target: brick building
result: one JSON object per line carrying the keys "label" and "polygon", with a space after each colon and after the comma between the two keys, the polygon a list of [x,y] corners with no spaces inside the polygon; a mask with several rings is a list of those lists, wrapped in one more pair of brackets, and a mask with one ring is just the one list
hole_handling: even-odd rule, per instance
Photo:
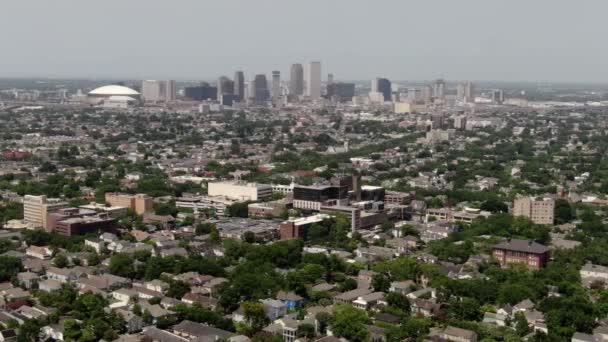
{"label": "brick building", "polygon": [[499,261],[501,265],[505,266],[509,264],[519,263],[525,265],[531,269],[539,269],[544,267],[548,261],[550,256],[550,250],[545,246],[530,240],[509,239],[494,246],[492,250],[492,256]]}

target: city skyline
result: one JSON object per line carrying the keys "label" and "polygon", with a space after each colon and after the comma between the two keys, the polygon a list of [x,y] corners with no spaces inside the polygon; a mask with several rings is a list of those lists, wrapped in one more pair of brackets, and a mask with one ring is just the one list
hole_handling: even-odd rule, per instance
{"label": "city skyline", "polygon": [[[276,1],[216,3],[212,5],[191,1],[176,3],[153,3],[136,0],[120,4],[122,11],[113,11],[112,0],[104,7],[70,0],[46,3],[27,0],[5,4],[0,17],[0,28],[13,34],[4,36],[4,53],[0,67],[0,77],[148,79],[213,79],[237,69],[253,75],[277,70],[288,76],[290,64],[320,60],[323,64],[323,69],[336,75],[336,79],[349,80],[372,79],[380,74],[395,80],[466,79],[486,81],[604,82],[608,77],[604,61],[608,59],[608,50],[600,45],[605,26],[601,17],[608,5],[597,0],[576,5],[565,1],[538,1],[522,7],[513,4],[490,4],[479,1],[432,4],[385,0],[382,5],[360,1],[336,1],[329,4],[315,0],[302,5],[285,5]],[[194,35],[221,26],[225,19],[233,16],[245,26],[254,17],[265,18],[271,12],[273,20],[261,20],[255,25],[248,25],[247,36],[232,29],[221,35],[207,35],[204,41],[194,39]],[[292,25],[293,13],[309,20],[310,24]],[[15,19],[29,17],[26,25]],[[170,25],[150,25],[154,22],[162,22]],[[582,11],[585,16],[571,16]],[[374,27],[381,27],[381,35]]]}

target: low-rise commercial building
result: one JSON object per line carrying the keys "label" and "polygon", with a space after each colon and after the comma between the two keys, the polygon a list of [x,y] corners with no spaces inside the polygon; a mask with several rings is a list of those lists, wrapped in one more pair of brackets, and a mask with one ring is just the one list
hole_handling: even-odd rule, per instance
{"label": "low-rise commercial building", "polygon": [[215,196],[220,196],[231,200],[240,201],[259,201],[271,198],[273,190],[271,185],[253,183],[249,183],[238,181],[229,181],[225,182],[212,182],[208,183],[208,195],[212,197]]}

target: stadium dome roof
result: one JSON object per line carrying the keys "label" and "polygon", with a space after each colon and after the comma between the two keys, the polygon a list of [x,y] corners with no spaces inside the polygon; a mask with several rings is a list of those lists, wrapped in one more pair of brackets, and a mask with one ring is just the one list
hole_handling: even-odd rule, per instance
{"label": "stadium dome roof", "polygon": [[140,93],[130,88],[122,86],[116,85],[106,85],[108,86],[103,86],[95,89],[88,93],[89,95],[106,96],[139,96]]}

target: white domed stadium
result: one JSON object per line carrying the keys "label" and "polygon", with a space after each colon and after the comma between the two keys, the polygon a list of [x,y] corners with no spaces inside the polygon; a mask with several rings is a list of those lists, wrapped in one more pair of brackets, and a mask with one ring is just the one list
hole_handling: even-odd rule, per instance
{"label": "white domed stadium", "polygon": [[135,102],[139,101],[140,97],[140,93],[130,88],[124,86],[116,85],[107,85],[95,89],[88,93],[88,98],[90,103],[95,104],[101,104],[106,102],[112,98],[117,99],[123,99],[130,98]]}

